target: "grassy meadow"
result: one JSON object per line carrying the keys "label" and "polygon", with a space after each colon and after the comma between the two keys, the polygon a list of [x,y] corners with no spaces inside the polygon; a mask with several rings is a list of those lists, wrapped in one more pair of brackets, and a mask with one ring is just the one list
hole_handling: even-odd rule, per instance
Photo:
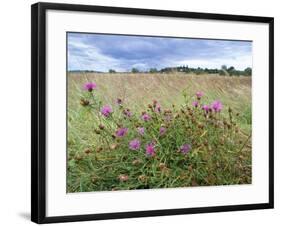
{"label": "grassy meadow", "polygon": [[[168,74],[130,73],[79,73],[69,72],[68,76],[67,141],[67,192],[107,191],[141,189],[243,184],[251,184],[251,77],[243,76],[222,76],[205,74],[201,75],[178,73]],[[84,84],[94,82],[97,86],[89,90],[85,90]],[[217,111],[214,105],[215,101],[220,106]],[[207,105],[210,109],[205,109]]]}

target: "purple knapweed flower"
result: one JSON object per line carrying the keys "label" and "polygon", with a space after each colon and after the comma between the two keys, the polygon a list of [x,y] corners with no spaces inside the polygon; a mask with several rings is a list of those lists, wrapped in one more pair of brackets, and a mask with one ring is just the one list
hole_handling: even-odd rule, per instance
{"label": "purple knapweed flower", "polygon": [[143,113],[145,114],[142,114],[141,118],[143,119],[141,120],[148,121],[151,119],[150,115],[146,114],[148,113]]}
{"label": "purple knapweed flower", "polygon": [[139,141],[141,140],[135,139],[134,139],[130,141],[129,144],[129,149],[133,150],[137,150],[140,149],[141,142]]}
{"label": "purple knapweed flower", "polygon": [[216,112],[220,112],[221,111],[223,107],[222,103],[218,100],[217,100],[213,102],[212,105],[212,109]]}
{"label": "purple knapweed flower", "polygon": [[199,99],[205,94],[201,91],[200,91],[196,92],[197,99],[198,97]]}
{"label": "purple knapweed flower", "polygon": [[153,103],[154,108],[154,112],[159,113],[161,112],[161,106],[157,101]]}
{"label": "purple knapweed flower", "polygon": [[102,107],[101,110],[101,114],[106,117],[109,117],[112,112],[113,112],[112,108],[108,105],[106,105]]}
{"label": "purple knapweed flower", "polygon": [[139,134],[143,136],[145,131],[145,128],[143,127],[138,127],[137,130]]}
{"label": "purple knapweed flower", "polygon": [[96,89],[97,85],[96,87],[96,83],[92,82],[88,82],[84,84],[84,89],[90,92],[95,89]]}
{"label": "purple knapweed flower", "polygon": [[129,118],[132,116],[132,112],[128,109],[124,109],[123,112],[124,115]]}
{"label": "purple knapweed flower", "polygon": [[164,127],[160,127],[159,132],[160,136],[164,135],[166,132],[166,128]]}
{"label": "purple knapweed flower", "polygon": [[204,111],[208,112],[210,108],[208,105],[203,105],[202,108]]}
{"label": "purple knapweed flower", "polygon": [[116,104],[121,105],[122,103],[122,99],[118,98],[116,100]]}
{"label": "purple knapweed flower", "polygon": [[120,128],[115,132],[117,133],[115,133],[117,137],[122,137],[126,135],[128,131],[128,128]]}
{"label": "purple knapweed flower", "polygon": [[184,144],[180,147],[180,151],[184,154],[188,153],[191,149],[191,145],[189,144]]}
{"label": "purple knapweed flower", "polygon": [[155,145],[152,143],[148,144],[146,146],[146,155],[150,156],[154,156],[155,154]]}
{"label": "purple knapweed flower", "polygon": [[192,104],[193,106],[197,108],[199,104],[198,101],[194,101]]}

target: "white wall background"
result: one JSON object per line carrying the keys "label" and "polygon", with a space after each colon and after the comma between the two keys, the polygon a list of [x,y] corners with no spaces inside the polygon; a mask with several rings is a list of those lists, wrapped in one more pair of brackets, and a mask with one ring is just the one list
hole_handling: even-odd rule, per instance
{"label": "white wall background", "polygon": [[[0,10],[0,101],[1,105],[0,114],[0,225],[32,225],[29,220],[30,214],[30,5],[37,1],[15,0],[11,1],[2,0]],[[281,86],[280,67],[281,53],[279,52],[281,41],[281,33],[280,29],[281,22],[280,7],[277,0],[234,0],[230,1],[222,0],[174,0],[170,1],[156,0],[143,0],[139,1],[127,0],[79,0],[71,1],[60,0],[60,2],[71,3],[89,4],[130,7],[178,10],[201,12],[251,15],[258,16],[275,16],[275,132],[275,209],[271,210],[264,210],[236,212],[203,214],[146,218],[115,220],[95,222],[71,223],[67,225],[98,225],[102,226],[109,225],[162,225],[229,225],[264,225],[269,224],[276,225],[281,219],[281,182],[279,172],[281,172],[281,155],[279,151],[281,147],[281,139],[277,139],[281,131],[281,105],[279,99],[281,95]]]}

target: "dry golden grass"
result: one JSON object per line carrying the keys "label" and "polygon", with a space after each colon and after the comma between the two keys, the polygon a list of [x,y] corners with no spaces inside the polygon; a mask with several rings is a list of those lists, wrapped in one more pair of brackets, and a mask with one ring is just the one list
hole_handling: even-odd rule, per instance
{"label": "dry golden grass", "polygon": [[78,104],[78,102],[73,100],[78,100],[77,95],[85,82],[90,81],[96,82],[98,87],[98,92],[104,101],[113,105],[117,97],[122,99],[129,106],[133,108],[139,108],[151,102],[152,99],[156,99],[165,107],[170,107],[170,103],[182,103],[183,99],[182,93],[184,89],[191,97],[196,91],[203,91],[210,100],[219,99],[226,105],[231,106],[238,111],[244,109],[245,105],[251,105],[251,77],[230,77],[215,75],[206,75],[208,74],[199,75],[178,73],[168,74],[143,74],[145,73],[132,74],[128,73],[124,74],[118,73],[114,74],[104,73],[69,73],[68,78],[69,103],[70,107],[74,104]]}

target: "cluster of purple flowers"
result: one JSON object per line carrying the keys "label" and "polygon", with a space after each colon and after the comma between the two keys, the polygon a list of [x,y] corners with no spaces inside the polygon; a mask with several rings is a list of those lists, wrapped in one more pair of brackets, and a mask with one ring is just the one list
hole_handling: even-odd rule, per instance
{"label": "cluster of purple flowers", "polygon": [[213,102],[211,106],[212,106],[212,109],[216,112],[220,112],[221,111],[223,107],[222,103],[218,100],[217,100]]}
{"label": "cluster of purple flowers", "polygon": [[[146,155],[149,156],[154,156],[156,153],[155,147],[155,143],[154,142],[150,142],[152,143],[147,144],[145,148],[146,152]],[[141,146],[141,141],[138,139],[134,139],[129,142],[129,149],[134,150],[139,150]]]}
{"label": "cluster of purple flowers", "polygon": [[218,100],[214,101],[211,105],[204,105],[203,104],[202,109],[207,113],[211,111],[217,112],[215,113],[221,112],[221,111],[223,107],[222,103]]}
{"label": "cluster of purple flowers", "polygon": [[[207,112],[212,110],[219,113],[222,109],[222,104],[219,100],[215,100],[210,106],[206,105],[202,105],[202,109]],[[156,140],[146,144],[145,147],[145,151],[146,155],[151,157],[156,155]],[[130,140],[128,146],[130,150],[139,150],[141,147],[141,140],[137,138]],[[107,119],[113,112],[113,108],[109,105],[105,105],[100,109],[100,113]],[[129,128],[119,126],[115,132],[115,136],[120,138],[125,136],[128,134]],[[83,87],[85,91],[91,92],[98,87],[95,82],[86,82]],[[158,101],[154,100],[152,105],[149,107],[156,113],[161,113],[161,106]],[[196,94],[197,100],[191,104],[196,108],[200,106],[200,100],[204,94],[203,92],[199,91]],[[184,154],[190,152],[191,148],[191,144],[183,144],[179,149],[180,152]],[[151,120],[151,115],[145,112],[141,113],[141,119],[146,122]],[[168,129],[162,125],[159,129],[159,135],[160,137],[165,135]],[[123,115],[128,118],[132,116],[132,112],[128,108],[123,110]],[[144,136],[145,132],[145,127],[137,127],[137,131],[140,136]],[[123,103],[122,99],[118,98],[116,100],[116,104],[123,108],[122,103]]]}
{"label": "cluster of purple flowers", "polygon": [[[209,105],[204,104],[201,108],[207,113],[212,111],[217,112],[215,113],[221,112],[221,111],[223,107],[222,103],[220,102],[222,101],[216,100],[211,104]],[[200,100],[204,95],[205,94],[201,91],[199,91],[195,93],[196,97],[197,97],[197,101],[194,101],[192,104],[192,106],[198,108],[200,104],[199,105]]]}

